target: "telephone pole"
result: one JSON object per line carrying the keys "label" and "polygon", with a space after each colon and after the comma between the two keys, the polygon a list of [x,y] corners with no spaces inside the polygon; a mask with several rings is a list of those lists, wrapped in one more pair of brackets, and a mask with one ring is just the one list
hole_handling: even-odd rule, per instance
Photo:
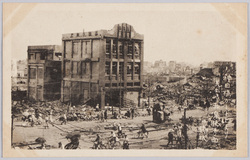
{"label": "telephone pole", "polygon": [[149,75],[148,77],[148,90],[149,88],[148,93],[148,106],[150,106],[150,102],[151,88],[151,83]]}
{"label": "telephone pole", "polygon": [[185,144],[185,149],[187,149],[187,144],[188,140],[187,129],[186,120],[187,122],[186,117],[186,107],[184,110],[184,118],[183,116],[184,125],[183,129]]}

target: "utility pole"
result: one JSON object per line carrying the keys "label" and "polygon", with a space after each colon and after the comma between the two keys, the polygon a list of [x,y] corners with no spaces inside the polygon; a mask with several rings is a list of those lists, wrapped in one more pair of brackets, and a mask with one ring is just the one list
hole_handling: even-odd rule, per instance
{"label": "utility pole", "polygon": [[121,73],[119,73],[120,75],[120,79],[119,92],[119,113],[121,113],[121,84],[123,72],[122,71],[122,67],[120,67],[120,63],[119,66],[121,69]]}
{"label": "utility pole", "polygon": [[183,118],[184,122],[184,126],[183,129],[185,144],[185,149],[187,149],[187,145],[188,139],[187,131],[186,118],[186,107],[184,110],[184,120]]}
{"label": "utility pole", "polygon": [[151,84],[149,76],[148,77],[148,88],[149,86],[148,90],[149,88],[148,93],[148,108],[150,106],[150,102],[151,88]]}

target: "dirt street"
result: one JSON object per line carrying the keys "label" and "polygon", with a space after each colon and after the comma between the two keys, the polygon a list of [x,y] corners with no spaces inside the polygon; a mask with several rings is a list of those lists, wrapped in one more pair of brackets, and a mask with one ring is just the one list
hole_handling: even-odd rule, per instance
{"label": "dirt street", "polygon": [[[168,141],[168,133],[174,123],[178,123],[183,114],[183,110],[180,112],[176,109],[170,117],[173,121],[163,123],[159,124],[152,122],[152,116],[146,116],[136,117],[133,119],[110,119],[106,122],[97,121],[68,121],[66,125],[61,125],[59,121],[55,121],[53,127],[50,123],[48,129],[44,129],[44,125],[40,125],[32,127],[28,126],[23,128],[21,121],[14,121],[14,136],[13,143],[30,143],[34,141],[37,137],[42,137],[46,139],[46,144],[51,146],[51,148],[57,148],[60,141],[64,145],[70,142],[65,138],[67,134],[73,132],[81,134],[80,142],[80,149],[91,149],[96,138],[96,134],[100,135],[103,142],[107,141],[108,137],[111,137],[111,132],[118,123],[120,123],[123,131],[128,137],[130,145],[130,149],[165,149]],[[211,107],[209,111],[205,111],[199,107],[195,110],[187,110],[187,116],[198,117],[206,116],[207,114],[216,110],[218,111],[222,110],[225,111],[225,107],[221,106],[219,108]],[[142,124],[145,124],[146,128],[149,132],[149,138],[138,138],[137,132],[139,131]],[[193,127],[189,127],[188,134],[191,144],[195,147],[196,127],[192,126]],[[236,137],[233,129],[232,118],[229,118],[229,122],[228,126],[229,130],[229,137],[234,138]],[[147,114],[146,110],[140,110],[141,113]],[[224,135],[217,136],[218,139],[222,138],[223,140]],[[123,137],[119,140],[123,143]],[[233,149],[237,146],[232,147],[227,149]],[[229,109],[234,110],[234,107]],[[167,149],[172,149],[169,146]]]}

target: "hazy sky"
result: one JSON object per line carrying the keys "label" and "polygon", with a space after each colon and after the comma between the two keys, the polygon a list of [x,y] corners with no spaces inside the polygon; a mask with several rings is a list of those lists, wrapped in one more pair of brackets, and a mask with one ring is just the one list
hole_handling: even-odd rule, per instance
{"label": "hazy sky", "polygon": [[[23,59],[27,58],[27,45],[61,45],[62,34],[66,33],[87,31],[91,31],[103,29],[112,29],[115,24],[122,23],[126,23],[131,24],[138,33],[144,34],[144,57],[145,61],[153,61],[162,59],[166,61],[175,60],[181,62],[185,62],[197,65],[205,61],[224,60],[236,60],[237,37],[240,33],[212,5],[208,4],[117,4],[39,4],[30,10],[30,11],[22,20],[6,37],[6,43],[12,42],[7,46],[12,47],[4,51],[11,55],[13,59]],[[18,7],[7,20],[10,20],[18,14],[18,10],[25,5]]]}

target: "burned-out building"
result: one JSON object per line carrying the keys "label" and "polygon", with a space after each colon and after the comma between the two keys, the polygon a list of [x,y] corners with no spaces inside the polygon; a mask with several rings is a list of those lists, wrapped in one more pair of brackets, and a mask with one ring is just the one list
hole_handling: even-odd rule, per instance
{"label": "burned-out building", "polygon": [[62,40],[63,50],[62,73],[61,96],[61,100],[64,102],[70,102],[74,104],[84,103],[92,99],[94,103],[99,103],[102,108],[107,104],[112,105],[118,105],[127,100],[135,101],[136,105],[140,105],[140,95],[142,88],[143,55],[144,36],[137,33],[132,26],[125,23],[114,25],[113,30],[101,30],[90,32],[86,32],[63,34]]}
{"label": "burned-out building", "polygon": [[60,99],[61,81],[61,56],[62,58],[61,46],[55,45],[43,45],[39,46],[28,46],[28,89],[27,96],[29,100],[42,101],[49,101],[53,100]]}

